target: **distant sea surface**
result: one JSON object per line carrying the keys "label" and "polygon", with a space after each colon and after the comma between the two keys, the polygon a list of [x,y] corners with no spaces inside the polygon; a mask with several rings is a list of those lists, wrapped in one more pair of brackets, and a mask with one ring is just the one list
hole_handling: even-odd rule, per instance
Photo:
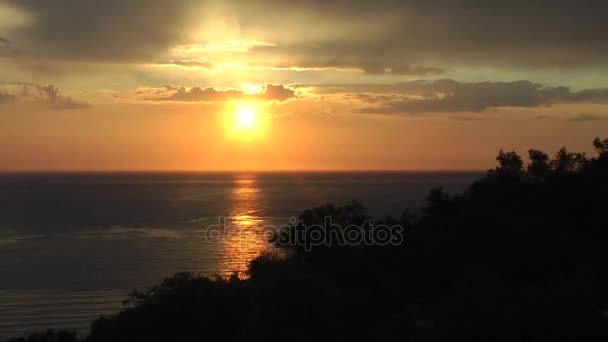
{"label": "distant sea surface", "polygon": [[[48,173],[0,174],[0,340],[48,328],[71,328],[85,334],[91,320],[102,314],[111,314],[120,310],[128,292],[153,286],[166,277],[183,270],[209,275],[244,272],[249,261],[264,251],[272,250],[261,228],[266,225],[281,225],[307,208],[327,203],[343,203],[356,199],[366,206],[368,213],[378,218],[388,215],[399,216],[405,208],[415,211],[423,205],[429,190],[440,186],[450,193],[461,193],[479,176],[482,172],[366,172],[286,173]],[[220,242],[208,242],[203,231],[209,226],[217,223],[219,217],[225,217],[230,231]]]}

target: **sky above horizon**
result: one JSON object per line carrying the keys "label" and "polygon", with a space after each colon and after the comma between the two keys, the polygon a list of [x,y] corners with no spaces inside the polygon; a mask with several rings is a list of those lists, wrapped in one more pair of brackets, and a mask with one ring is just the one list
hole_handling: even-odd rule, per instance
{"label": "sky above horizon", "polygon": [[498,149],[515,150],[523,155],[532,147],[554,153],[561,147],[592,153],[592,139],[608,135],[608,2],[600,0],[507,1],[389,0],[255,0],[133,0],[77,1],[1,0],[0,5],[0,170],[473,170],[493,167]]}

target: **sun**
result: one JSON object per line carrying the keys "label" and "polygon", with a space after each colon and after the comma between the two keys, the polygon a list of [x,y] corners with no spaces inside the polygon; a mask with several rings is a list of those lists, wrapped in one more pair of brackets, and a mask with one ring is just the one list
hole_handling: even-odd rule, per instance
{"label": "sun", "polygon": [[225,109],[224,120],[224,127],[227,135],[230,139],[250,142],[264,137],[268,122],[268,118],[263,109],[263,104],[258,101],[250,101],[242,100],[229,103]]}
{"label": "sun", "polygon": [[238,124],[239,125],[243,127],[250,127],[254,126],[255,122],[255,113],[253,109],[251,108],[242,108],[238,110],[236,119]]}

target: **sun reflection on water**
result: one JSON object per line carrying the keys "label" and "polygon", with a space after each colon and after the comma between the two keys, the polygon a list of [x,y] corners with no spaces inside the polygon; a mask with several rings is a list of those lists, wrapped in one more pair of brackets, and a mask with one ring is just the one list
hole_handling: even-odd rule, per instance
{"label": "sun reflection on water", "polygon": [[261,215],[262,210],[261,199],[262,195],[256,179],[254,175],[240,175],[235,179],[231,195],[231,204],[232,208],[226,220],[225,238],[221,241],[222,245],[221,258],[219,268],[219,273],[223,275],[228,275],[236,272],[242,277],[246,277],[248,264],[252,260],[263,252],[268,251],[272,249],[268,241],[268,237],[263,229],[265,225],[270,223]]}

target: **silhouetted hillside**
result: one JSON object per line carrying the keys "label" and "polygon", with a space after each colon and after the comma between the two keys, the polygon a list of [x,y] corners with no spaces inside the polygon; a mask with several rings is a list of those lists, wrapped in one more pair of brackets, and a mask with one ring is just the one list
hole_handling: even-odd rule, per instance
{"label": "silhouetted hillside", "polygon": [[[339,341],[368,340],[388,341],[601,341],[608,339],[608,219],[608,140],[595,139],[596,156],[592,158],[562,148],[553,159],[541,151],[530,150],[528,164],[514,152],[499,152],[498,166],[472,185],[463,195],[449,196],[439,188],[431,192],[425,207],[418,214],[379,220],[375,224],[404,226],[404,240],[399,245],[336,244],[307,246],[303,242],[285,247],[291,251],[286,259],[264,254],[250,264],[249,278],[211,279],[179,273],[146,293],[135,293],[127,300],[125,309],[118,314],[96,320],[86,341],[312,341],[316,340]],[[322,225],[328,215],[339,230],[351,225],[363,226],[368,219],[361,203],[350,203],[343,206],[327,205],[308,210],[299,216],[304,226]],[[75,337],[66,332],[51,332],[13,341],[75,341]],[[299,227],[293,226],[283,230],[276,240],[279,245],[298,232]]]}

